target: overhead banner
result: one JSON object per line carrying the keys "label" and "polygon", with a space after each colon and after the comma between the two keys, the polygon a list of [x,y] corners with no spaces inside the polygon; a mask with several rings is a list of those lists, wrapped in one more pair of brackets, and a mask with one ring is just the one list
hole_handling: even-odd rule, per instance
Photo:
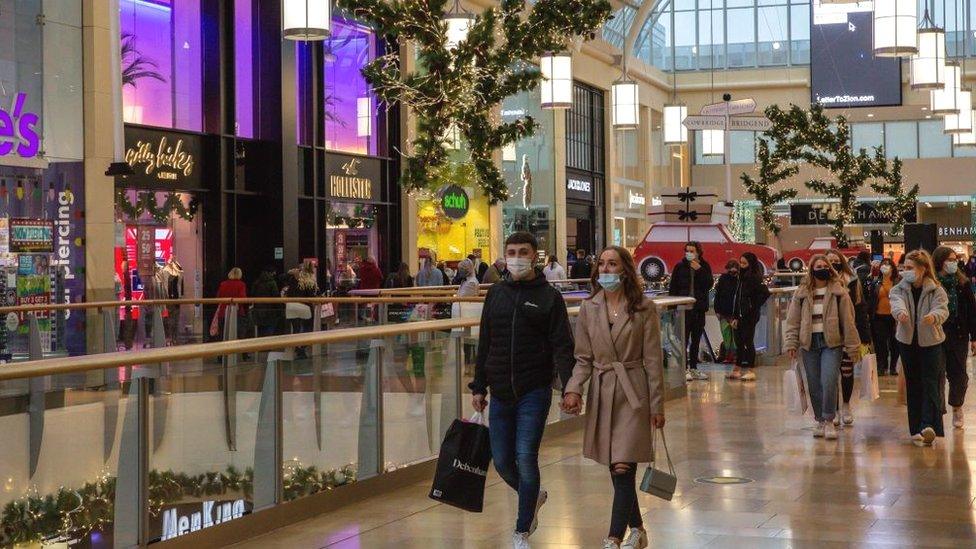
{"label": "overhead banner", "polygon": [[[839,205],[835,203],[811,203],[804,204],[790,204],[790,223],[794,226],[817,225],[830,225],[837,219]],[[855,219],[852,225],[881,225],[892,224],[893,220],[878,209],[876,202],[859,202],[855,214]],[[909,215],[905,216],[905,223],[911,223],[916,222],[917,216],[913,210]]]}

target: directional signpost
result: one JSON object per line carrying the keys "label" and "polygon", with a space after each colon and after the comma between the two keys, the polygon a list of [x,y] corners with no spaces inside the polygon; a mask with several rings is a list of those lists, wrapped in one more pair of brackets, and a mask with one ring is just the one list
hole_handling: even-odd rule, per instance
{"label": "directional signpost", "polygon": [[731,96],[726,95],[727,100],[720,103],[716,103],[704,106],[700,111],[700,115],[687,116],[682,123],[688,130],[712,130],[724,132],[724,161],[726,180],[726,203],[732,203],[732,178],[730,152],[731,131],[758,131],[763,132],[772,128],[772,122],[764,116],[739,116],[751,114],[756,111],[756,104],[754,99],[750,98],[732,101]]}

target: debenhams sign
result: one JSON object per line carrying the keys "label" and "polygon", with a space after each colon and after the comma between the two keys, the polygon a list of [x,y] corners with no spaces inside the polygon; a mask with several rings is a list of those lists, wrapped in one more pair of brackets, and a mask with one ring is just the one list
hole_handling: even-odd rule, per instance
{"label": "debenhams sign", "polygon": [[328,153],[326,161],[329,179],[328,186],[330,198],[364,202],[373,202],[381,200],[380,191],[380,184],[382,177],[382,161],[374,158]]}

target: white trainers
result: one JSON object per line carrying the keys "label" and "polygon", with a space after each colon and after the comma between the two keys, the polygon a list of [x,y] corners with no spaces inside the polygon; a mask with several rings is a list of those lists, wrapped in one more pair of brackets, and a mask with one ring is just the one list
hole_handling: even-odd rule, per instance
{"label": "white trainers", "polygon": [[920,434],[926,446],[932,446],[936,438],[936,434],[933,428],[929,427],[925,427]]}
{"label": "white trainers", "polygon": [[953,427],[961,429],[964,427],[964,415],[962,407],[953,407]]}
{"label": "white trainers", "polygon": [[692,377],[696,380],[708,380],[709,376],[705,373],[700,370],[696,369],[692,370],[691,371]]}
{"label": "white trainers", "polygon": [[831,422],[826,425],[825,431],[824,438],[828,440],[835,440],[838,438],[838,434],[837,429]]}
{"label": "white trainers", "polygon": [[750,369],[741,375],[741,381],[756,381],[757,377],[755,373],[752,369]]}
{"label": "white trainers", "polygon": [[628,536],[620,546],[620,549],[645,549],[648,545],[648,537],[646,531],[638,528],[631,528]]}
{"label": "white trainers", "polygon": [[814,426],[813,433],[813,438],[823,438],[825,433],[825,422],[819,422]]}
{"label": "white trainers", "polygon": [[844,426],[851,426],[854,422],[854,417],[851,410],[849,403],[843,403],[841,409],[841,416]]}
{"label": "white trainers", "polygon": [[605,537],[603,545],[603,549],[619,549],[620,545],[615,541],[611,539]]}
{"label": "white trainers", "polygon": [[694,377],[691,370],[687,368],[686,373],[686,377],[685,375],[686,382],[689,382],[694,381]]}
{"label": "white trainers", "polygon": [[516,532],[513,533],[512,542],[513,549],[531,549],[528,540],[529,533],[522,533]]}
{"label": "white trainers", "polygon": [[540,489],[536,504],[535,512],[529,531],[527,535],[530,536],[535,532],[538,526],[538,522],[539,512],[543,505],[547,502],[548,494],[546,490]]}
{"label": "white trainers", "polygon": [[911,437],[911,439],[912,443],[916,446],[920,447],[925,446],[925,443],[923,438],[921,434],[916,434]]}
{"label": "white trainers", "polygon": [[834,417],[832,422],[834,426],[838,428],[842,428],[841,416],[839,414]]}

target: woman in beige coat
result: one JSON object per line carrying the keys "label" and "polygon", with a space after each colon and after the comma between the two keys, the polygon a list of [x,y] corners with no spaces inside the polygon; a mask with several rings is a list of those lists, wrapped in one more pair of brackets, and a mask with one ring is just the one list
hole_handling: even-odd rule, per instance
{"label": "woman in beige coat", "polygon": [[[575,332],[576,366],[566,388],[562,408],[569,413],[580,413],[583,385],[589,385],[583,455],[609,467],[614,490],[610,529],[604,548],[642,548],[647,546],[647,536],[643,526],[635,488],[637,463],[651,461],[653,428],[663,428],[665,421],[663,410],[663,363],[659,317],[655,304],[643,294],[642,285],[631,254],[625,248],[610,246],[600,254],[597,268],[591,275],[593,294],[581,304]],[[622,544],[624,532],[629,525],[631,533]]]}

